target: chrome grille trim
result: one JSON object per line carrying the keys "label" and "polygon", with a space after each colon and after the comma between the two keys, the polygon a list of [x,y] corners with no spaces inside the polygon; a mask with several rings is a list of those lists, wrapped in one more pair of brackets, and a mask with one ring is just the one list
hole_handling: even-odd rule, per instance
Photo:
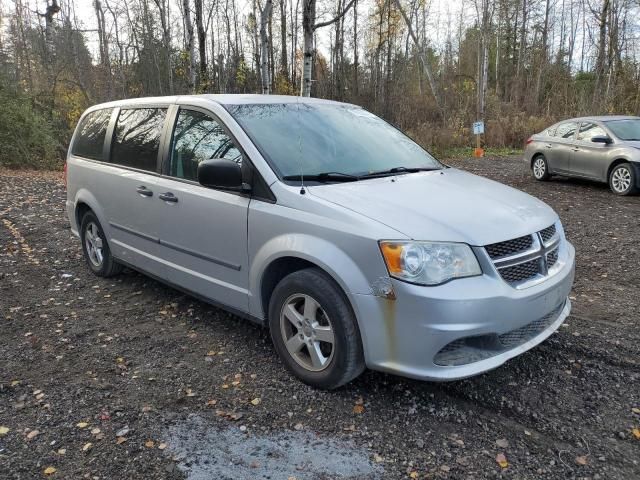
{"label": "chrome grille trim", "polygon": [[554,224],[538,232],[509,240],[488,245],[484,247],[487,254],[501,277],[510,285],[515,288],[524,288],[545,279],[550,274],[549,270],[557,264],[561,237],[555,224]]}

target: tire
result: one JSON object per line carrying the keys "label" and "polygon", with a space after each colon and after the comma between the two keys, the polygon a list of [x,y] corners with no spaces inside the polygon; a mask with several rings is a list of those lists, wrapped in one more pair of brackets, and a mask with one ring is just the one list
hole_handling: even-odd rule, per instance
{"label": "tire", "polygon": [[636,173],[632,165],[628,163],[622,163],[615,166],[611,171],[609,175],[609,187],[614,194],[624,196],[636,193],[637,189],[636,185],[637,185]]}
{"label": "tire", "polygon": [[[351,381],[363,372],[365,368],[364,357],[360,335],[355,316],[345,295],[339,286],[324,272],[315,268],[310,268],[291,273],[280,281],[274,290],[269,303],[269,328],[276,351],[288,370],[303,382],[314,387],[324,389],[335,389]],[[333,343],[319,339],[331,339]]]}
{"label": "tire", "polygon": [[532,172],[535,179],[539,181],[545,181],[549,180],[551,176],[549,172],[547,159],[542,154],[538,154],[533,158],[531,166]]}
{"label": "tire", "polygon": [[111,254],[109,246],[103,230],[96,216],[92,211],[89,211],[82,217],[80,230],[81,240],[84,257],[87,264],[94,274],[101,277],[111,277],[121,272],[123,268],[122,264],[117,263]]}

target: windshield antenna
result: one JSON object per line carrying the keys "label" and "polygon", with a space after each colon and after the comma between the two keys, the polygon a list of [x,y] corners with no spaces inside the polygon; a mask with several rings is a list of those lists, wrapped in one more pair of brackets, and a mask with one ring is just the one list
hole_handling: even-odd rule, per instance
{"label": "windshield antenna", "polygon": [[300,173],[301,185],[300,194],[304,195],[306,192],[304,185],[303,163],[302,160],[302,141],[301,130],[300,113],[300,109],[299,96],[296,96],[297,112],[298,137],[299,162],[300,168]]}

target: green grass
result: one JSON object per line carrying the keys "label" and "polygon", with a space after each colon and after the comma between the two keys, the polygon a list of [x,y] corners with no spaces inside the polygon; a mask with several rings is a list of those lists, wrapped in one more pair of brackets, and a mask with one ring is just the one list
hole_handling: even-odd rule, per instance
{"label": "green grass", "polygon": [[[444,149],[434,148],[428,150],[438,158],[447,159],[466,158],[473,157],[474,151],[474,147],[453,147]],[[522,155],[523,150],[518,148],[502,147],[485,147],[484,157],[501,157],[517,155]]]}

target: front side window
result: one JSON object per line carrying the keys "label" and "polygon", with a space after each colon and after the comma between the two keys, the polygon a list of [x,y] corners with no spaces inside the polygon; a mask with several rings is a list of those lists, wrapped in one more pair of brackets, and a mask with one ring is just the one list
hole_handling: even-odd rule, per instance
{"label": "front side window", "polygon": [[577,140],[583,141],[590,142],[593,137],[598,136],[607,136],[607,134],[602,127],[594,123],[590,122],[585,122],[581,124],[577,137]]}
{"label": "front side window", "polygon": [[166,108],[137,108],[135,109],[121,109],[117,119],[111,151],[111,161],[116,164],[148,171],[156,171],[160,138],[164,121],[166,116]]}
{"label": "front side window", "polygon": [[82,120],[77,129],[77,133],[72,146],[72,154],[74,155],[96,160],[103,160],[103,149],[106,132],[113,109],[102,109],[88,113]]}
{"label": "front side window", "polygon": [[404,134],[376,116],[361,108],[347,105],[304,103],[284,103],[280,104],[244,104],[227,106],[229,111],[257,145],[272,167],[282,178],[286,177],[327,173],[356,176],[397,168],[416,169],[439,169],[443,166],[427,152]]}
{"label": "front side window", "polygon": [[170,176],[189,180],[197,181],[197,169],[200,162],[210,159],[223,158],[242,164],[242,154],[219,122],[207,114],[197,111],[181,109],[178,116],[173,136],[170,169]]}
{"label": "front side window", "polygon": [[640,119],[624,119],[622,120],[617,120],[607,121],[606,125],[615,135],[615,136],[624,141],[640,141]]}
{"label": "front side window", "polygon": [[555,132],[555,136],[566,139],[573,139],[577,129],[578,124],[575,122],[567,122],[561,124],[557,127]]}

